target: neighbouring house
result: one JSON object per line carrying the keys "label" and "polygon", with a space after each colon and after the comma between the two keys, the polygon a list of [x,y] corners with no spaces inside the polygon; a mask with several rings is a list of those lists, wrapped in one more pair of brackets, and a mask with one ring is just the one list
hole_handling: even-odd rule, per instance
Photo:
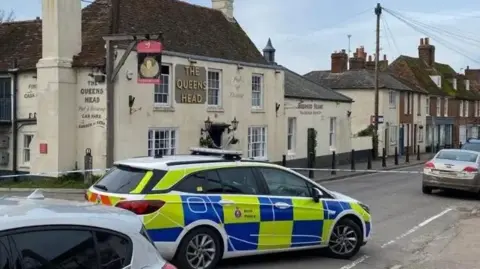
{"label": "neighbouring house", "polygon": [[[421,151],[425,151],[424,140],[424,121],[420,115],[424,114],[419,109],[425,101],[425,92],[417,88],[411,89],[387,71],[388,61],[384,55],[383,60],[379,61],[379,129],[378,134],[379,142],[378,155],[385,148],[387,156],[394,154],[397,147],[397,153],[402,154],[409,148],[412,154],[419,144]],[[371,127],[374,122],[375,78],[375,64],[362,47],[356,49],[356,51],[350,59],[345,51],[331,53],[331,69],[324,71],[312,71],[306,74],[305,77],[323,86],[334,90],[353,99],[351,116],[352,130],[353,134],[361,135],[372,131]],[[421,97],[414,99],[416,94]],[[420,106],[414,104],[419,102]]]}
{"label": "neighbouring house", "polygon": [[[80,0],[43,0],[42,19],[0,24],[0,170],[34,172],[65,171],[84,168],[84,156],[87,150],[93,155],[93,168],[106,168],[107,141],[106,128],[109,120],[114,122],[114,159],[159,154],[165,155],[190,153],[188,148],[202,144],[223,146],[227,139],[235,138],[239,141],[232,147],[244,152],[245,157],[262,160],[281,161],[286,146],[286,121],[284,113],[277,112],[277,104],[284,105],[284,68],[268,63],[234,18],[233,0],[212,0],[212,9],[175,0],[146,0],[122,1],[119,12],[120,20],[118,33],[128,34],[163,33],[164,49],[161,66],[161,84],[137,84],[137,54],[134,50],[127,58],[115,81],[114,99],[107,100],[105,80],[105,42],[103,38],[110,30],[110,0],[97,0],[82,9]],[[115,112],[112,120],[106,117],[107,102],[113,102]],[[125,52],[122,42],[115,48],[117,62]],[[186,91],[202,98],[187,98]],[[194,70],[194,77],[188,70]]]}
{"label": "neighbouring house", "polygon": [[438,148],[458,147],[459,143],[464,143],[468,137],[478,136],[478,127],[480,122],[478,118],[480,106],[479,105],[480,95],[470,85],[470,80],[465,78],[469,76],[459,74],[447,64],[439,63],[435,61],[435,46],[431,44],[428,38],[421,38],[418,48],[418,58],[403,55],[398,58],[388,67],[394,74],[404,80],[406,84],[413,88],[417,88],[422,89],[428,92],[429,96],[426,109],[428,113],[427,118],[427,135],[426,142],[428,151],[436,150]]}

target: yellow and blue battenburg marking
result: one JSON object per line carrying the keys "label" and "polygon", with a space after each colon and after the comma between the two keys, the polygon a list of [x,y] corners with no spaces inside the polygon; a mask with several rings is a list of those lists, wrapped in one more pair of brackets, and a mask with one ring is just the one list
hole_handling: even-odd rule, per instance
{"label": "yellow and blue battenburg marking", "polygon": [[[311,199],[293,198],[279,198],[231,195],[206,195],[208,196],[167,194],[165,195],[149,195],[147,199],[160,199],[166,202],[158,213],[144,216],[144,223],[152,240],[158,242],[175,242],[185,226],[199,220],[209,220],[222,226],[228,236],[228,251],[244,251],[299,247],[325,244],[335,219],[343,210],[353,210],[363,217],[366,224],[366,235],[370,233],[370,216],[358,204],[332,200],[327,200],[320,203],[314,203]],[[222,204],[221,201],[227,201],[231,204]]]}

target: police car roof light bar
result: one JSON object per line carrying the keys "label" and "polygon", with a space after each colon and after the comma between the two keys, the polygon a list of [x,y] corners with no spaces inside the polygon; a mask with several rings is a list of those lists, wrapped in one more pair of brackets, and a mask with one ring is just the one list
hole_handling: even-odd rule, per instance
{"label": "police car roof light bar", "polygon": [[206,148],[192,147],[194,148],[190,148],[191,154],[194,155],[215,156],[221,156],[225,159],[234,160],[240,160],[241,158],[242,152],[240,151],[227,150],[217,149]]}

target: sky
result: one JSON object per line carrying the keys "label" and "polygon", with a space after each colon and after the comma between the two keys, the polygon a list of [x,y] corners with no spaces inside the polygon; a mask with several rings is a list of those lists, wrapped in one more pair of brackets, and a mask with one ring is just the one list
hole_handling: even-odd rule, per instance
{"label": "sky", "polygon": [[[367,53],[373,55],[375,48],[375,35],[376,21],[374,9],[379,0],[234,0],[234,16],[259,49],[263,50],[269,37],[276,49],[276,61],[281,64],[301,74],[314,70],[330,70],[330,56],[332,52],[344,49],[354,52],[357,47],[364,46]],[[478,28],[480,21],[480,0],[459,0],[455,1],[439,0],[386,0],[379,3],[385,8],[382,13],[380,23],[380,55],[385,54],[390,62],[400,55],[418,56],[418,46],[420,38],[429,37],[436,50],[436,61],[449,64],[460,74],[468,66],[472,68],[480,68],[480,39]],[[8,11],[13,10],[17,20],[32,19],[41,15],[41,0],[1,0],[0,9]],[[211,7],[211,0],[184,0],[189,3]]]}

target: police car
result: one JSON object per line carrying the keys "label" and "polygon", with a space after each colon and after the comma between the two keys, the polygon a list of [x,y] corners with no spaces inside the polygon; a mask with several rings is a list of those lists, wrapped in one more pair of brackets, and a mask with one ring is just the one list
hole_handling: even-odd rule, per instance
{"label": "police car", "polygon": [[300,174],[287,168],[278,165],[241,158],[241,152],[199,148],[192,148],[192,155],[181,155],[133,158],[117,162],[111,170],[88,189],[85,198],[91,202],[118,207],[134,212],[141,217],[151,239],[164,257],[174,261],[179,268],[204,269],[214,268],[221,259],[243,256],[315,248],[326,248],[333,257],[347,259],[355,255],[371,236],[371,218],[368,206],[347,196],[328,190]]}

